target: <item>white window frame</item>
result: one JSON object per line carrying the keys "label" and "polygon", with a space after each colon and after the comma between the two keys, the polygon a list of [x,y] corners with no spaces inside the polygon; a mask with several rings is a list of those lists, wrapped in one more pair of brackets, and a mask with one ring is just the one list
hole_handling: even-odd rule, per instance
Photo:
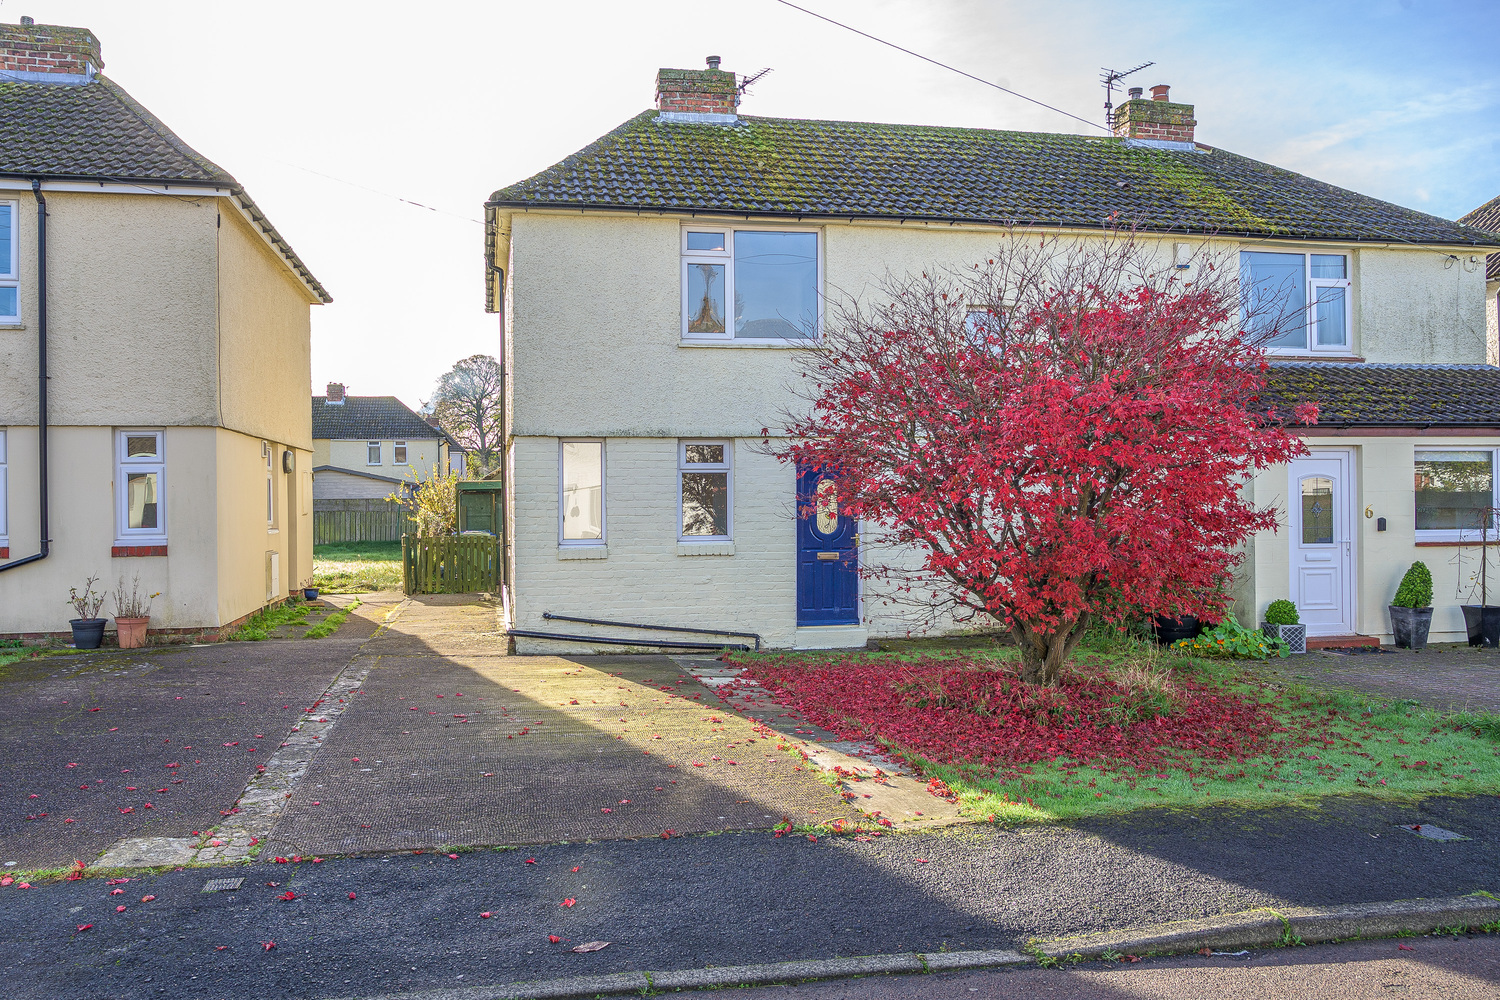
{"label": "white window frame", "polygon": [[[683,226],[681,233],[680,298],[679,336],[682,344],[693,346],[780,347],[805,347],[822,343],[825,306],[824,283],[824,233],[819,227],[763,225],[695,225]],[[817,329],[813,338],[736,338],[734,331],[734,235],[736,231],[810,233],[816,237],[816,269],[815,284]],[[721,334],[688,333],[688,269],[692,264],[706,264],[724,265],[725,332]],[[688,236],[694,233],[721,234],[725,250],[720,251],[688,250]]]}
{"label": "white window frame", "polygon": [[[383,441],[367,441],[367,466],[379,466],[383,465]],[[376,461],[369,461],[370,449],[375,449]]]}
{"label": "white window frame", "polygon": [[393,464],[400,465],[404,465],[409,464],[408,459],[408,449],[407,442],[403,440],[397,440],[393,442]]}
{"label": "white window frame", "polygon": [[[164,432],[160,430],[132,429],[116,431],[115,456],[116,543],[125,546],[147,543],[166,543],[168,532],[167,480],[165,470]],[[128,528],[129,510],[128,474],[134,472],[157,472],[157,528]],[[156,440],[156,454],[154,458],[127,457],[127,438],[153,436]]]}
{"label": "white window frame", "polygon": [[267,526],[269,530],[273,531],[277,528],[276,517],[275,464],[274,458],[279,449],[268,441],[262,441],[262,453],[265,465]]}
{"label": "white window frame", "polygon": [[[565,438],[558,441],[558,503],[557,538],[560,547],[586,547],[607,545],[608,533],[607,468],[607,449],[606,440],[602,438]],[[569,539],[564,537],[565,488],[566,484],[564,469],[564,448],[570,444],[598,444],[600,448],[600,532],[599,538],[587,539]]]}
{"label": "white window frame", "polygon": [[[734,505],[733,440],[723,439],[683,439],[677,443],[677,511],[678,541],[685,544],[722,542],[732,540],[734,527],[733,520]],[[709,473],[726,472],[726,533],[722,535],[683,535],[683,491],[682,486],[684,473]],[[688,463],[686,459],[686,448],[693,445],[723,446],[725,459],[724,463]]]}
{"label": "white window frame", "polygon": [[0,548],[8,548],[8,447],[7,432],[6,428],[0,428]]}
{"label": "white window frame", "polygon": [[[1414,449],[1413,482],[1415,474],[1415,463],[1426,452],[1488,452],[1491,456],[1492,486],[1491,506],[1500,506],[1500,448],[1477,446],[1460,443],[1438,446],[1429,443]],[[1480,544],[1482,528],[1461,529],[1414,529],[1415,540],[1419,542],[1443,542]],[[1492,541],[1500,541],[1500,523],[1491,526]],[[1414,488],[1413,495],[1413,514],[1415,523],[1415,507],[1416,501]]]}
{"label": "white window frame", "polygon": [[[1297,357],[1334,356],[1354,356],[1353,333],[1353,318],[1354,306],[1352,292],[1353,254],[1345,250],[1322,249],[1302,251],[1264,246],[1249,249],[1242,246],[1240,252],[1253,252],[1289,254],[1302,253],[1306,299],[1304,307],[1303,347],[1265,346],[1266,355]],[[1345,327],[1343,344],[1322,346],[1316,344],[1317,332],[1316,319],[1317,291],[1322,288],[1341,288],[1345,290]],[[1311,261],[1312,256],[1342,256],[1345,261],[1345,279],[1312,278]]]}
{"label": "white window frame", "polygon": [[19,284],[19,244],[20,202],[12,200],[0,200],[0,207],[9,207],[11,220],[9,253],[10,267],[8,271],[0,272],[0,287],[16,289],[16,308],[13,314],[0,313],[0,324],[17,325],[21,323],[21,298]]}

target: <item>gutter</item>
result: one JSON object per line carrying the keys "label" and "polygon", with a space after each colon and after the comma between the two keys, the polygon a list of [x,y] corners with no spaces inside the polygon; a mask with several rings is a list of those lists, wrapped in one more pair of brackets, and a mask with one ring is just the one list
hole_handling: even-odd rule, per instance
{"label": "gutter", "polygon": [[47,204],[41,190],[41,179],[33,178],[31,183],[38,210],[37,233],[37,314],[38,336],[38,451],[39,537],[39,553],[0,565],[0,573],[45,559],[50,553],[49,520],[48,471],[47,383],[49,378],[47,364]]}

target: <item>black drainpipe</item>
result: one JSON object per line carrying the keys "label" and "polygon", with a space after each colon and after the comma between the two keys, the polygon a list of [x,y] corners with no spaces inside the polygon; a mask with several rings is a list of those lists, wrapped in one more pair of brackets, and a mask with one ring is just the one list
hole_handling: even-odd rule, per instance
{"label": "black drainpipe", "polygon": [[0,565],[0,572],[45,559],[50,553],[48,482],[47,386],[48,379],[47,358],[47,207],[39,179],[32,179],[32,188],[38,207],[37,236],[38,243],[37,288],[38,359],[38,416],[39,516],[40,538],[39,553]]}

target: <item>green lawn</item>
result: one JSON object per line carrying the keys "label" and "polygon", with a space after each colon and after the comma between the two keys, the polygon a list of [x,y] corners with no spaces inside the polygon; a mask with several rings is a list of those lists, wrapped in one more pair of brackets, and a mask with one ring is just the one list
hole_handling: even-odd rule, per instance
{"label": "green lawn", "polygon": [[314,546],[314,583],[323,593],[342,594],[392,590],[399,591],[402,587],[401,561],[401,542],[365,542],[343,543]]}
{"label": "green lawn", "polygon": [[[1493,793],[1500,785],[1500,716],[1480,713],[1447,714],[1367,693],[1314,687],[1264,676],[1255,661],[1188,658],[1160,652],[1147,642],[1102,640],[1080,648],[1073,659],[1078,669],[1102,671],[1116,677],[1133,667],[1142,667],[1257,702],[1272,716],[1276,728],[1313,736],[1274,753],[1215,761],[1187,757],[1143,773],[1132,760],[1079,761],[1062,752],[1048,760],[980,765],[952,761],[945,763],[911,753],[883,732],[880,722],[864,728],[863,735],[905,756],[928,779],[940,779],[950,787],[966,816],[1007,821],[1064,819],[1157,806],[1190,807],[1212,804],[1272,805],[1307,804],[1333,794],[1361,794],[1390,799],[1414,800],[1427,795]],[[843,659],[849,665],[909,661],[914,655],[940,659],[963,657],[975,665],[1013,660],[1016,652],[975,644],[961,651],[922,642],[884,653],[854,654]],[[820,706],[833,721],[841,717],[837,703]],[[736,662],[750,662],[756,655],[738,654]],[[808,656],[809,664],[828,655]]]}

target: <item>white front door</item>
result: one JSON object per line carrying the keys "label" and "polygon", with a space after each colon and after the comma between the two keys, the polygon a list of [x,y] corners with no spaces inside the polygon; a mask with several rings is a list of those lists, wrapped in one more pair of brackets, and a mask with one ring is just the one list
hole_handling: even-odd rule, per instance
{"label": "white front door", "polygon": [[1308,457],[1290,462],[1289,524],[1290,530],[1290,592],[1309,635],[1349,635],[1355,633],[1354,503],[1353,456],[1350,450],[1317,450]]}

